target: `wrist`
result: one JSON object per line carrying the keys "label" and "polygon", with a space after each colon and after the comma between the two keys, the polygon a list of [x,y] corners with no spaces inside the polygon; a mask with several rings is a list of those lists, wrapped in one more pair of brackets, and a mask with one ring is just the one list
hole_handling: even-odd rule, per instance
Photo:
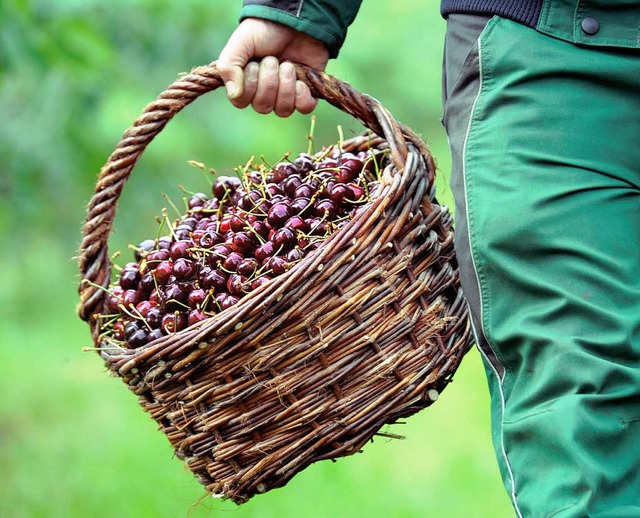
{"label": "wrist", "polygon": [[309,38],[309,41],[326,51],[328,58],[333,58],[337,57],[339,50],[342,45],[345,36],[335,31],[335,28],[328,25],[322,25],[308,19],[299,17],[284,10],[266,5],[256,5],[250,4],[243,7],[240,18],[241,22],[249,19],[258,20],[274,23],[288,28],[296,32]]}

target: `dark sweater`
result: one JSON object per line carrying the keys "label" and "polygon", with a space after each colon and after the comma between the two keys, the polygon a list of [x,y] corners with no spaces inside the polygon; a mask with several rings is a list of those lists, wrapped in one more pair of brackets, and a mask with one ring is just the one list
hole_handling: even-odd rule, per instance
{"label": "dark sweater", "polygon": [[455,13],[497,15],[522,23],[531,27],[535,27],[539,18],[543,0],[442,0],[441,5],[441,12],[444,17]]}

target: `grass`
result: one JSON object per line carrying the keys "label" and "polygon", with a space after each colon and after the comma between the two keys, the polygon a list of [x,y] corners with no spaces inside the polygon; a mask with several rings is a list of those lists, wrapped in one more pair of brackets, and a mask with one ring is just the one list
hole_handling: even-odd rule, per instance
{"label": "grass", "polygon": [[[333,462],[319,462],[294,478],[287,487],[257,497],[242,507],[208,497],[178,459],[174,459],[168,442],[121,382],[106,373],[100,359],[94,353],[80,351],[90,340],[87,327],[75,317],[75,266],[66,250],[51,243],[33,243],[22,264],[3,257],[0,266],[5,274],[5,290],[1,294],[0,363],[0,392],[4,397],[0,412],[0,516],[17,518],[119,517],[231,516],[238,517],[379,517],[408,518],[428,516],[495,518],[511,516],[510,507],[500,481],[490,442],[486,385],[478,354],[473,350],[465,359],[455,379],[435,405],[390,430],[407,436],[406,440],[377,439],[360,454]],[[46,247],[48,254],[38,253]]]}

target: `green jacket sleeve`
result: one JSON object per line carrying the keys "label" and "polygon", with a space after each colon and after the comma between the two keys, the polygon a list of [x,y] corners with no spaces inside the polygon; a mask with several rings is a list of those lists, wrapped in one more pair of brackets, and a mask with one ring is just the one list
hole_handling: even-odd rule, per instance
{"label": "green jacket sleeve", "polygon": [[336,57],[346,37],[348,26],[352,23],[356,16],[362,0],[245,0],[241,13],[241,19],[252,17],[265,19],[281,23],[311,36],[325,43],[328,47],[331,59]]}

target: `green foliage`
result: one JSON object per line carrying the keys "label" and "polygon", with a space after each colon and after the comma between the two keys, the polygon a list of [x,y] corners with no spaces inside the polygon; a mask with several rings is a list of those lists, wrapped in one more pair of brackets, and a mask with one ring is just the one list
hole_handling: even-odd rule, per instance
{"label": "green foliage", "polygon": [[[484,376],[477,352],[470,353],[451,387],[434,407],[390,430],[408,436],[406,441],[378,439],[359,456],[312,466],[285,488],[257,498],[241,508],[203,496],[202,488],[171,454],[169,445],[121,382],[106,375],[97,355],[80,349],[91,344],[87,327],[75,317],[77,275],[74,261],[85,209],[99,170],[122,133],[148,103],[180,73],[214,59],[236,24],[240,2],[136,0],[2,0],[0,7],[0,201],[0,271],[4,274],[0,291],[0,394],[4,395],[0,411],[0,517],[152,517],[187,516],[213,516],[229,512],[242,517],[330,516],[411,518],[421,516],[510,516],[510,506],[500,482],[489,437],[488,404]],[[207,187],[188,159],[198,160],[225,172],[256,154],[274,160],[287,151],[305,151],[310,118],[298,115],[285,120],[232,108],[221,91],[197,101],[166,128],[141,159],[122,195],[111,250],[121,250],[153,233],[164,193],[179,201],[178,183],[196,191]],[[338,60],[330,64],[329,71],[379,99],[400,120],[423,134],[442,165],[438,186],[440,197],[451,202],[447,184],[448,154],[440,122],[440,62],[444,26],[435,0],[412,0],[398,2],[366,1]],[[357,122],[323,104],[318,109],[317,143],[331,143],[337,139],[336,125],[342,124],[346,137],[362,129]]]}

